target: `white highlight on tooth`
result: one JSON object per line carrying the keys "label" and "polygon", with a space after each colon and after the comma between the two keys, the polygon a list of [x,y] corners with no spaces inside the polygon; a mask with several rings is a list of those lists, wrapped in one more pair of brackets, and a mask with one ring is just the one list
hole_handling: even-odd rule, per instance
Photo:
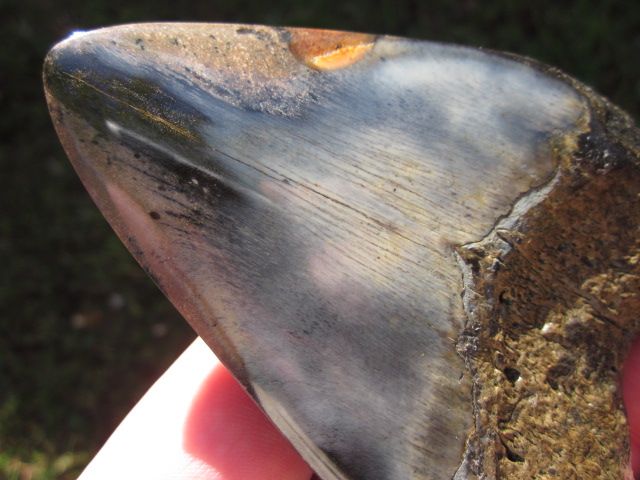
{"label": "white highlight on tooth", "polygon": [[[161,153],[172,158],[179,163],[199,171],[208,176],[226,185],[232,189],[266,205],[275,206],[271,199],[265,196],[261,193],[245,186],[238,182],[214,172],[210,169],[206,169],[174,151],[162,145],[111,120],[105,120],[106,128],[115,136],[119,138],[126,137],[132,138],[139,142],[144,144]],[[192,178],[191,181],[194,185],[198,185],[197,178]]]}
{"label": "white highlight on tooth", "polygon": [[541,333],[544,335],[548,335],[546,334],[552,333],[555,328],[555,325],[552,323],[548,322],[544,324],[541,330]]}
{"label": "white highlight on tooth", "polygon": [[75,39],[81,37],[85,35],[90,32],[80,30],[76,30],[72,32],[71,33],[67,38],[67,40]]}
{"label": "white highlight on tooth", "polygon": [[120,137],[122,132],[122,127],[116,123],[110,120],[106,120],[105,123],[106,127],[108,128],[111,133],[118,137]]}

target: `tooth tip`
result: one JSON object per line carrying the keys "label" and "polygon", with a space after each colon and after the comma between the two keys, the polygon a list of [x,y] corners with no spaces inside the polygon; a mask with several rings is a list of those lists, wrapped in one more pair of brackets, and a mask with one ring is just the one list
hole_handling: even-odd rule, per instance
{"label": "tooth tip", "polygon": [[52,93],[52,85],[56,79],[60,78],[60,74],[69,73],[73,66],[78,67],[83,67],[84,60],[82,53],[83,47],[90,39],[94,35],[96,31],[88,32],[75,32],[71,34],[66,38],[52,46],[46,55],[43,64],[43,79],[45,91],[49,97]]}

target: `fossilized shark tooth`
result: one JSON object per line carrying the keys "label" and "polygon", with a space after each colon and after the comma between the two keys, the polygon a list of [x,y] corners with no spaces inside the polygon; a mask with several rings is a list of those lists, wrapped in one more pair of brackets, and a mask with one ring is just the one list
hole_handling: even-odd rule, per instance
{"label": "fossilized shark tooth", "polygon": [[56,46],[46,59],[44,76],[50,111],[65,149],[93,199],[137,260],[323,479],[386,479],[517,478],[617,478],[627,474],[628,446],[625,417],[617,387],[617,372],[633,333],[638,330],[640,259],[640,180],[638,132],[626,115],[565,75],[521,58],[473,49],[382,36],[259,26],[191,24],[145,24],[109,28],[74,36]]}

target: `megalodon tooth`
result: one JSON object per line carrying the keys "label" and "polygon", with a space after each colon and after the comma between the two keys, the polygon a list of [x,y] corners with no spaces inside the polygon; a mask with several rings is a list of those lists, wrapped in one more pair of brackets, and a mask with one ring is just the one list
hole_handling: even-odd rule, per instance
{"label": "megalodon tooth", "polygon": [[136,259],[322,479],[620,478],[630,475],[627,425],[617,384],[619,368],[639,323],[640,257],[640,141],[632,119],[592,91],[558,71],[513,55],[393,37],[306,29],[214,24],[144,24],[119,26],[74,35],[53,48],[44,63],[47,102],[63,146],[91,196]]}

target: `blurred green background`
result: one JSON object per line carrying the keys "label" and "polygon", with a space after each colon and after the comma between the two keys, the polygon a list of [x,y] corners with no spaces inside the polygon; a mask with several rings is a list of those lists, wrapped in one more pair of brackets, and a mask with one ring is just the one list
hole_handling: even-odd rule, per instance
{"label": "blurred green background", "polygon": [[49,120],[41,90],[40,69],[47,48],[71,32],[124,22],[159,20],[222,21],[309,26],[393,34],[489,47],[527,55],[557,66],[600,91],[638,118],[640,111],[640,1],[539,1],[535,2],[462,0],[423,2],[407,0],[360,1],[292,0],[193,1],[189,2],[96,0],[57,2],[53,0],[0,0],[0,479],[74,478],[144,391],[193,338],[193,333],[131,259],[90,201],[65,158]]}

